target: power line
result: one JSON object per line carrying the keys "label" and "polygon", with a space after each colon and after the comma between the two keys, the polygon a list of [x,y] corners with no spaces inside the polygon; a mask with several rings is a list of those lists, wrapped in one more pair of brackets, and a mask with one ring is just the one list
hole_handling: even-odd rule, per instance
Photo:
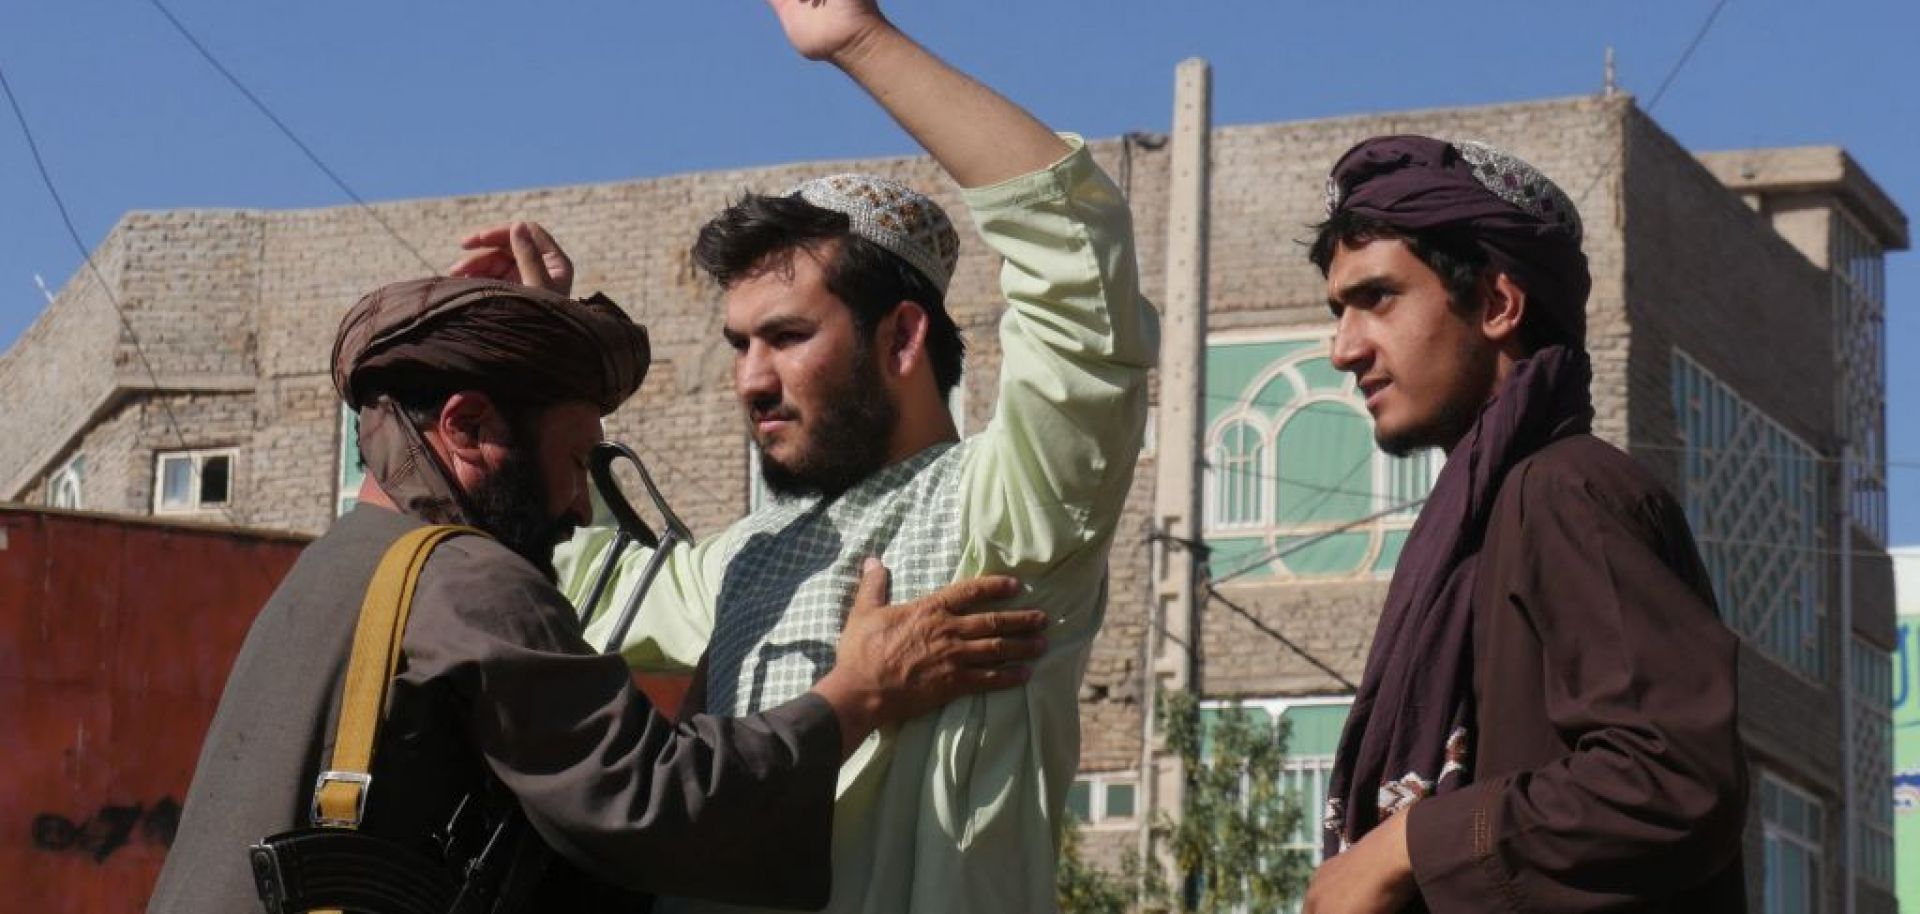
{"label": "power line", "polygon": [[1264,566],[1288,555],[1379,520],[1423,505],[1428,498],[1423,497],[1404,502],[1340,524],[1321,532],[1273,549],[1259,559],[1241,566],[1223,576],[1210,578],[1210,584],[1222,584],[1250,574]]}
{"label": "power line", "polygon": [[304,141],[202,43],[161,0],[148,1],[198,53],[216,71],[264,116],[320,171],[402,247],[425,267],[429,274],[437,276],[440,271],[312,150],[310,146]]}
{"label": "power line", "polygon": [[[281,118],[229,68],[223,64],[199,38],[160,0],[148,1],[199,55],[254,107],[343,193],[432,274],[438,275],[438,269],[429,261],[334,170]],[[665,471],[684,480],[713,504],[727,510],[735,509],[735,503],[714,493],[703,478],[680,468],[664,455],[641,440],[636,442]]]}
{"label": "power line", "polygon": [[[1646,106],[1645,111],[1650,115],[1664,97],[1711,30],[1729,0],[1718,0],[1685,49],[1667,73]],[[1616,147],[1588,184],[1575,199],[1575,209],[1579,210],[1585,207],[1588,196],[1619,160],[1622,150]]]}
{"label": "power line", "polygon": [[1648,106],[1649,112],[1658,105],[1710,31],[1729,0],[1719,0],[1715,5],[1690,42],[1664,79],[1650,100]]}
{"label": "power line", "polygon": [[[161,407],[168,426],[181,449],[186,451],[190,448],[171,403],[167,398],[152,362],[145,351],[139,335],[109,282],[99,269],[90,250],[80,235],[65,201],[52,177],[18,98],[4,72],[0,67],[0,91],[4,93],[42,183],[53,203],[69,238],[82,258],[85,268],[112,308],[155,394],[153,398]],[[240,521],[233,511],[230,502],[219,507],[233,525],[240,526]],[[230,469],[229,488],[232,483]]]}
{"label": "power line", "polygon": [[705,478],[680,469],[662,453],[649,445],[642,439],[635,439],[635,444],[668,472],[683,479],[697,491],[715,505],[729,511],[737,509],[737,505],[734,501],[722,498],[707,487]]}
{"label": "power line", "polygon": [[1208,598],[1223,605],[1249,622],[1259,631],[1278,642],[1312,666],[1336,681],[1350,691],[1357,692],[1357,686],[1335,669],[1240,605],[1228,599],[1215,588],[1212,582],[1203,582]]}

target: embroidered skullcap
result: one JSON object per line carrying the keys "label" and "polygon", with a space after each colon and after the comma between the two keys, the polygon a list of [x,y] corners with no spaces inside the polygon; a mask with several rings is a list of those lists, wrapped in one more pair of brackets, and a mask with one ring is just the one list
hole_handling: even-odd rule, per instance
{"label": "embroidered skullcap", "polygon": [[389,284],[362,298],[343,319],[333,347],[332,372],[335,388],[350,407],[363,407],[371,378],[385,386],[410,385],[446,390],[466,385],[528,403],[547,403],[571,400],[595,403],[603,415],[612,412],[639,387],[650,363],[648,333],[604,295],[577,301],[552,292],[494,280],[435,277]]}
{"label": "embroidered skullcap", "polygon": [[1592,285],[1587,259],[1580,247],[1584,229],[1574,204],[1556,184],[1527,162],[1492,145],[1475,141],[1448,142],[1422,136],[1402,135],[1370,138],[1349,149],[1335,164],[1327,183],[1327,213],[1354,212],[1407,232],[1458,232],[1483,250],[1494,268],[1509,275],[1541,308],[1542,315],[1574,341],[1585,341],[1585,304]]}
{"label": "embroidered skullcap", "polygon": [[945,295],[958,260],[959,239],[949,217],[934,201],[900,182],[873,175],[848,173],[832,175],[806,181],[788,192],[813,205],[844,214],[849,219],[851,232],[905,260]]}

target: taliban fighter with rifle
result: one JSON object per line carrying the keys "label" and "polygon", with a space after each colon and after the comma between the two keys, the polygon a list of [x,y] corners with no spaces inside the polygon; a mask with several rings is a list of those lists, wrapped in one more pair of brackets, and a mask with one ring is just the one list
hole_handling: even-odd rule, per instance
{"label": "taliban fighter with rifle", "polygon": [[[491,872],[496,883],[461,896],[469,911],[636,909],[640,892],[668,892],[748,903],[819,907],[829,897],[833,793],[840,762],[876,728],[904,721],[961,696],[1025,681],[1024,662],[1044,651],[1039,611],[966,612],[1018,592],[1010,577],[979,577],[904,605],[886,606],[887,572],[873,561],[860,583],[834,668],[809,691],[762,713],[666,720],[633,685],[625,663],[586,644],[573,610],[553,584],[552,546],[590,518],[586,463],[608,415],[638,388],[650,361],[646,331],[606,298],[569,299],[572,266],[540,227],[522,223],[468,240],[475,249],[448,277],[395,283],[371,292],[347,313],[333,347],[332,381],[361,421],[360,449],[369,471],[358,505],[308,548],[257,618],[229,677],[189,792],[180,829],[149,907],[150,912],[258,912],[252,843],[308,825],[324,839],[349,830],[387,843],[372,864],[419,859],[458,885],[498,829],[465,827],[460,809],[479,809],[482,825],[522,816],[532,828]],[[436,525],[461,525],[422,549],[390,676],[376,675],[378,748],[358,773],[336,771],[346,735],[342,694],[371,582],[394,546]],[[354,901],[393,895],[394,886],[344,873],[349,890],[325,905],[263,894],[270,910],[324,907],[426,911]]]}

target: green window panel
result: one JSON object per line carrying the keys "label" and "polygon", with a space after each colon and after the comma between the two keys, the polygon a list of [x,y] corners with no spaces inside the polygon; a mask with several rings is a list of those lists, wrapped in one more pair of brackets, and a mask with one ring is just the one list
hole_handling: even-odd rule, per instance
{"label": "green window panel", "polygon": [[1382,538],[1381,549],[1374,561],[1373,569],[1376,574],[1386,575],[1391,573],[1404,546],[1409,531],[1395,530],[1387,532]]}
{"label": "green window panel", "polygon": [[1262,722],[1278,716],[1287,745],[1277,783],[1280,790],[1292,794],[1305,813],[1288,843],[1288,847],[1309,852],[1317,862],[1321,847],[1320,832],[1335,753],[1350,710],[1350,699],[1344,696],[1333,698],[1254,699],[1241,701],[1237,707],[1224,701],[1203,703],[1203,752],[1207,733],[1223,714],[1235,712],[1252,715]]}
{"label": "green window panel", "polygon": [[336,516],[343,515],[352,509],[357,502],[357,495],[366,474],[358,446],[359,418],[355,411],[341,404],[340,445],[338,456],[338,479]]}
{"label": "green window panel", "polygon": [[[1334,368],[1328,358],[1328,335],[1317,333],[1289,338],[1221,338],[1208,346],[1205,438],[1204,527],[1216,577],[1242,573],[1251,581],[1388,576],[1441,463],[1434,453],[1396,460],[1381,453],[1372,440],[1372,423],[1349,375]],[[1388,511],[1396,505],[1410,505],[1405,511]]]}
{"label": "green window panel", "polygon": [[1301,576],[1325,576],[1349,574],[1362,570],[1371,570],[1374,564],[1371,559],[1373,547],[1378,544],[1379,535],[1373,532],[1339,533],[1310,543],[1308,537],[1287,537],[1279,540],[1279,546],[1288,553],[1279,560],[1289,572]]}
{"label": "green window panel", "polygon": [[1276,461],[1278,482],[1276,520],[1284,525],[1337,524],[1356,520],[1370,513],[1375,500],[1369,472],[1375,453],[1370,424],[1366,416],[1335,400],[1313,400],[1303,404],[1285,420],[1277,436]]}
{"label": "green window panel", "polygon": [[1290,726],[1288,753],[1293,756],[1318,755],[1330,756],[1335,753],[1350,710],[1350,704],[1343,702],[1332,704],[1300,705],[1289,707],[1283,714],[1283,718]]}
{"label": "green window panel", "polygon": [[[1273,376],[1270,369],[1290,357],[1324,344],[1316,340],[1302,339],[1265,342],[1217,344],[1209,345],[1207,357],[1207,390],[1204,398],[1206,427],[1210,427],[1226,412],[1248,399],[1247,393],[1260,378]],[[1287,393],[1289,401],[1298,394],[1290,389]]]}
{"label": "green window panel", "polygon": [[1069,787],[1066,803],[1067,809],[1077,822],[1090,823],[1092,819],[1092,802],[1091,783],[1085,780],[1077,780]]}
{"label": "green window panel", "polygon": [[1136,795],[1135,785],[1128,783],[1112,783],[1106,785],[1105,814],[1106,818],[1129,819],[1135,815]]}

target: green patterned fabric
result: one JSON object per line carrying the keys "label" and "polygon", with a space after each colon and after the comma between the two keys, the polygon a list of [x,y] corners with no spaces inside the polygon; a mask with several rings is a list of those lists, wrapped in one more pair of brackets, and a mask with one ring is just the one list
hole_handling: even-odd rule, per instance
{"label": "green patterned fabric", "polygon": [[890,571],[896,593],[926,593],[952,580],[960,554],[957,472],[966,446],[939,445],[885,469],[835,500],[812,498],[777,500],[735,525],[721,585],[714,637],[708,646],[708,712],[734,717],[773,708],[807,691],[833,664],[836,645],[866,556],[879,555]]}

